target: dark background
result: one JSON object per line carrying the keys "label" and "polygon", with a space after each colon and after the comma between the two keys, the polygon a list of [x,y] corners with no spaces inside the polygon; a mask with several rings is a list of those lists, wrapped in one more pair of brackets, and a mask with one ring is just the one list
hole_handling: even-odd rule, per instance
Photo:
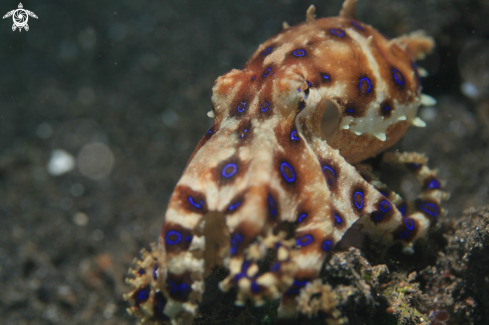
{"label": "dark background", "polygon": [[[292,25],[303,21],[310,1],[283,0],[279,1],[114,1],[23,1],[24,8],[33,11],[40,19],[29,18],[30,31],[12,32],[12,17],[0,21],[0,284],[0,313],[3,324],[131,324],[136,321],[125,314],[121,293],[128,290],[123,281],[126,270],[139,249],[156,240],[169,197],[194,147],[212,122],[205,114],[210,110],[210,88],[216,78],[233,68],[241,68],[258,45],[280,30],[283,20]],[[390,38],[421,28],[437,40],[436,52],[421,63],[432,75],[424,81],[424,92],[438,99],[436,109],[422,109],[420,114],[427,122],[427,128],[410,130],[397,146],[401,150],[425,152],[430,159],[430,167],[438,167],[453,198],[445,204],[451,218],[457,218],[464,208],[489,204],[489,128],[479,110],[481,99],[471,101],[460,92],[462,80],[459,65],[460,52],[468,42],[489,38],[489,1],[436,0],[414,1],[361,0],[357,7],[357,18],[374,26]],[[54,150],[61,149],[77,158],[84,145],[94,142],[103,143],[113,155],[114,165],[109,176],[93,179],[76,169],[59,176],[48,174],[46,167]],[[338,15],[342,0],[315,2],[318,17]],[[401,174],[398,190],[412,200],[417,190],[414,180]],[[18,7],[18,1],[0,2],[0,15]],[[489,65],[475,71],[487,74]],[[224,320],[222,324],[233,324],[232,320]]]}

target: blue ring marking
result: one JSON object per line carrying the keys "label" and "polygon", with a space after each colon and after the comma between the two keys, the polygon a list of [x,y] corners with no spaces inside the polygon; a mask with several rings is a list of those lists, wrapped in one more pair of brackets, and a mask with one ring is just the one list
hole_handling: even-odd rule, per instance
{"label": "blue ring marking", "polygon": [[[325,165],[324,167],[323,165],[323,172],[327,170],[331,172],[335,178],[336,176],[336,172],[329,166]],[[328,184],[332,185],[333,181],[332,179],[329,179],[327,180]]]}
{"label": "blue ring marking", "polygon": [[179,289],[181,292],[183,294],[188,291],[190,290],[190,288],[188,284],[184,283],[182,283],[181,285],[180,283]]}
{"label": "blue ring marking", "polygon": [[246,277],[246,273],[245,275],[242,271],[242,273],[236,274],[234,278],[234,281],[237,282],[241,279],[241,278]]}
{"label": "blue ring marking", "polygon": [[[438,209],[435,204],[429,203],[420,203],[419,205],[420,209],[424,211],[430,215],[430,216],[435,217],[438,215]],[[435,211],[433,211],[429,210],[431,209]]]}
{"label": "blue ring marking", "polygon": [[192,197],[190,195],[188,198],[189,203],[193,206],[198,209],[202,209],[204,202],[202,201],[199,202],[201,203],[196,203]]}
{"label": "blue ring marking", "polygon": [[307,81],[309,87],[313,87],[312,86],[311,82]]}
{"label": "blue ring marking", "polygon": [[255,80],[256,78],[256,76],[254,76],[253,75],[252,80]]}
{"label": "blue ring marking", "polygon": [[405,218],[405,224],[406,226],[409,230],[413,230],[414,228],[414,221],[411,219]]}
{"label": "blue ring marking", "polygon": [[267,200],[268,208],[270,213],[274,218],[277,214],[277,210],[275,201],[273,197],[269,193]]}
{"label": "blue ring marking", "polygon": [[403,86],[405,81],[403,75],[398,70],[394,68],[393,71],[394,78],[398,85]]}
{"label": "blue ring marking", "polygon": [[404,206],[402,206],[398,208],[399,211],[404,218],[406,211],[406,207]]}
{"label": "blue ring marking", "polygon": [[408,237],[409,236],[409,232],[408,231],[404,231],[400,233],[399,237],[400,239],[404,239]]}
{"label": "blue ring marking", "polygon": [[153,269],[153,279],[156,280],[157,280],[158,276],[157,272],[158,268],[158,264],[156,264]]}
{"label": "blue ring marking", "polygon": [[341,224],[342,223],[342,219],[335,213],[334,215],[335,219],[335,223],[337,224]]}
{"label": "blue ring marking", "polygon": [[185,237],[185,241],[187,242],[191,242],[193,238],[193,236],[191,235],[189,235]]}
{"label": "blue ring marking", "polygon": [[138,272],[139,275],[142,275],[146,273],[144,269],[139,269]]}
{"label": "blue ring marking", "polygon": [[299,137],[297,135],[297,131],[295,130],[294,129],[291,133],[291,140],[299,140]]}
{"label": "blue ring marking", "polygon": [[383,214],[378,212],[374,212],[373,214],[375,222],[376,221],[380,221],[384,216]]}
{"label": "blue ring marking", "polygon": [[364,77],[360,79],[359,86],[361,92],[363,92],[363,86],[362,88],[363,82],[364,81],[366,81],[368,85],[368,88],[366,92],[364,93],[368,94],[370,92],[371,88],[371,84],[370,80],[366,77]]}
{"label": "blue ring marking", "polygon": [[302,214],[298,217],[298,221],[299,223],[303,221],[305,217],[306,219],[307,215],[308,214],[304,213]]}
{"label": "blue ring marking", "polygon": [[279,271],[280,267],[280,263],[278,262],[274,263],[274,264],[271,269],[272,272],[276,272]]}
{"label": "blue ring marking", "polygon": [[301,88],[298,88],[298,92],[300,93],[301,92]]}
{"label": "blue ring marking", "polygon": [[343,31],[340,29],[331,29],[330,32],[335,35],[341,37],[343,37],[345,35],[344,31]]}
{"label": "blue ring marking", "polygon": [[435,189],[439,188],[441,184],[440,183],[440,182],[435,179],[434,179],[428,184],[428,188],[431,189]]}
{"label": "blue ring marking", "polygon": [[243,112],[245,110],[246,106],[246,102],[241,102],[238,106],[237,108],[238,112]]}
{"label": "blue ring marking", "polygon": [[[312,243],[313,239],[312,235],[305,235],[298,238],[297,238],[296,242],[297,246],[306,246]],[[304,240],[306,241],[303,241]]]}
{"label": "blue ring marking", "polygon": [[263,73],[263,77],[265,77],[269,75],[271,71],[271,68],[267,68]]}
{"label": "blue ring marking", "polygon": [[245,261],[247,260],[243,261],[242,267],[241,268],[242,272],[246,272],[249,266],[249,261]]}
{"label": "blue ring marking", "polygon": [[352,25],[358,29],[360,30],[364,30],[365,29],[358,24],[359,23],[353,22],[352,21]]}
{"label": "blue ring marking", "polygon": [[300,105],[299,110],[303,110],[305,108],[305,104],[306,105],[304,101],[302,101]]}
{"label": "blue ring marking", "polygon": [[[174,230],[172,230],[168,232],[165,237],[166,243],[168,243],[170,245],[174,245],[180,243],[182,239],[182,235],[178,231]],[[178,237],[174,240],[170,239],[170,236],[175,236]]]}
{"label": "blue ring marking", "polygon": [[[237,168],[236,164],[232,163],[228,163],[222,170],[222,176],[228,178],[236,174],[237,170]],[[232,171],[230,172],[226,172],[227,168],[228,169],[231,168],[232,168]]]}
{"label": "blue ring marking", "polygon": [[164,320],[168,319],[164,316],[162,312],[164,307],[165,306],[167,301],[164,297],[163,293],[161,291],[157,291],[155,294],[155,299],[157,302],[156,308],[159,312],[160,313],[155,313],[155,318],[162,319],[160,320]]}
{"label": "blue ring marking", "polygon": [[241,201],[237,201],[237,202],[233,204],[228,207],[228,211],[233,211],[238,208],[241,204]]}
{"label": "blue ring marking", "polygon": [[[383,212],[387,212],[391,210],[391,204],[387,201],[385,200],[381,202],[380,206],[380,210]],[[385,209],[384,205],[388,205],[387,206]]]}
{"label": "blue ring marking", "polygon": [[266,111],[269,109],[269,103],[267,102],[265,102],[265,105],[261,105],[260,107],[261,111],[265,112]]}
{"label": "blue ring marking", "polygon": [[299,293],[301,288],[305,286],[305,285],[309,282],[305,280],[299,281],[294,279],[293,285],[291,285],[297,287],[293,289],[291,288],[286,291],[287,294],[297,294]]}
{"label": "blue ring marking", "polygon": [[253,281],[251,285],[251,288],[252,292],[256,293],[260,292],[260,288],[258,284],[257,285],[256,281]]}
{"label": "blue ring marking", "polygon": [[323,79],[329,80],[330,78],[330,76],[326,74],[321,74]]}
{"label": "blue ring marking", "polygon": [[349,108],[351,109],[347,109],[346,112],[350,114],[353,114],[355,110],[354,108]]}
{"label": "blue ring marking", "polygon": [[212,133],[212,129],[210,129],[210,131],[209,129],[207,133],[210,134]]}
{"label": "blue ring marking", "polygon": [[167,284],[171,286],[170,294],[175,294],[178,290],[178,288],[174,282],[168,279],[166,280]]}
{"label": "blue ring marking", "polygon": [[322,245],[322,248],[326,251],[328,251],[332,249],[333,245],[331,240],[325,240]]}
{"label": "blue ring marking", "polygon": [[237,253],[237,246],[239,246],[243,240],[241,234],[237,233],[231,239],[231,254],[234,255]]}
{"label": "blue ring marking", "polygon": [[323,171],[328,170],[333,173],[334,176],[336,176],[336,172],[329,166],[325,165],[324,167],[323,165]]}
{"label": "blue ring marking", "polygon": [[265,55],[269,53],[271,51],[271,47],[269,47],[260,53],[262,54],[260,55]]}
{"label": "blue ring marking", "polygon": [[[359,209],[361,209],[363,208],[364,200],[364,196],[362,192],[358,191],[354,193],[354,202],[355,206]],[[360,196],[361,198],[361,202],[359,203],[357,199],[357,196]]]}
{"label": "blue ring marking", "polygon": [[148,299],[149,297],[149,292],[146,290],[141,290],[138,295],[139,302],[140,301],[144,301]]}
{"label": "blue ring marking", "polygon": [[[288,182],[290,183],[295,181],[295,174],[294,170],[291,165],[286,162],[283,162],[281,165],[280,170],[284,179]],[[285,166],[286,167],[291,171],[292,175],[291,177],[288,177],[284,170]]]}
{"label": "blue ring marking", "polygon": [[305,56],[305,51],[301,49],[300,49],[293,51],[293,53],[292,54],[297,57],[301,57]]}

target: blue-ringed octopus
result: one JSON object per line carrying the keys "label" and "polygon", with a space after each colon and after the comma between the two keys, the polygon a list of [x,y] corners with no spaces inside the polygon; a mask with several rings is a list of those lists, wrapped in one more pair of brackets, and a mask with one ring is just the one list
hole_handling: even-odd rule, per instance
{"label": "blue-ringed octopus", "polygon": [[[420,183],[423,191],[414,202],[407,202],[381,182],[362,161],[380,154],[399,140],[411,125],[424,128],[425,124],[416,114],[420,105],[435,105],[435,99],[421,93],[420,77],[426,73],[414,63],[432,50],[435,42],[421,30],[389,40],[371,26],[355,19],[355,0],[345,0],[338,17],[316,19],[314,5],[308,9],[305,22],[293,27],[285,23],[281,32],[261,44],[242,70],[233,70],[217,79],[212,89],[212,110],[207,114],[215,121],[195,149],[170,199],[158,243],[150,252],[142,250],[142,260],[136,260],[127,282],[133,290],[123,297],[133,305],[127,311],[139,317],[141,323],[191,323],[204,293],[204,280],[214,266],[225,267],[230,273],[218,286],[225,292],[235,287],[237,306],[250,301],[259,306],[271,299],[280,299],[277,315],[278,321],[294,320],[298,315],[297,298],[308,283],[317,279],[323,262],[350,227],[356,227],[376,240],[389,244],[400,242],[405,253],[413,253],[413,242],[424,237],[445,213],[439,202],[449,197],[442,189],[443,183],[427,165],[427,159],[423,154],[391,152],[383,153],[382,161],[412,171]],[[274,259],[266,270],[259,266],[274,251]]]}

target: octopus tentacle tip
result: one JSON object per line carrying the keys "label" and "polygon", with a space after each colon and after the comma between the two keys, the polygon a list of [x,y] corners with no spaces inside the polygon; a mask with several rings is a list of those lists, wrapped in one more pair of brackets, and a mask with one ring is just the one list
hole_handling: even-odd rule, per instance
{"label": "octopus tentacle tip", "polygon": [[290,28],[290,26],[285,20],[282,24],[282,29],[285,29],[283,30]]}

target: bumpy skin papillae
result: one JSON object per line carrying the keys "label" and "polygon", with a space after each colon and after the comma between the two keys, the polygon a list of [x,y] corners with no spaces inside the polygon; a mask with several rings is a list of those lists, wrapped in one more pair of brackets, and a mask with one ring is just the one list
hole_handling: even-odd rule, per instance
{"label": "bumpy skin papillae", "polygon": [[[412,124],[422,127],[424,123],[416,115],[420,103],[431,101],[420,93],[419,77],[414,61],[433,47],[433,41],[419,33],[388,41],[373,28],[354,19],[354,1],[347,0],[339,17],[315,20],[313,6],[308,10],[306,22],[294,27],[287,27],[280,33],[261,45],[242,70],[233,70],[215,81],[212,97],[214,124],[197,146],[171,198],[160,237],[159,248],[145,254],[145,260],[137,263],[129,282],[135,290],[124,297],[134,303],[131,312],[143,317],[142,322],[159,322],[169,319],[174,323],[188,323],[195,314],[204,289],[203,280],[205,270],[204,251],[207,247],[202,218],[218,213],[224,215],[231,248],[223,254],[223,265],[231,272],[219,287],[225,291],[234,286],[238,288],[237,305],[249,300],[260,306],[267,299],[282,298],[278,318],[292,318],[297,315],[296,298],[307,283],[318,277],[321,265],[328,253],[354,223],[373,236],[389,243],[401,241],[410,252],[413,241],[425,235],[429,227],[443,212],[439,204],[444,195],[439,189],[441,185],[419,156],[392,156],[389,161],[407,168],[414,168],[421,181],[429,184],[417,203],[404,207],[402,200],[392,192],[378,191],[379,183],[362,177],[350,163],[355,163],[377,154],[395,143]],[[321,138],[321,120],[327,101],[333,102],[339,110],[339,129],[328,143]],[[277,258],[268,271],[260,272],[258,265],[271,249],[276,251]],[[288,239],[280,226],[287,222],[295,225],[292,239]]]}

